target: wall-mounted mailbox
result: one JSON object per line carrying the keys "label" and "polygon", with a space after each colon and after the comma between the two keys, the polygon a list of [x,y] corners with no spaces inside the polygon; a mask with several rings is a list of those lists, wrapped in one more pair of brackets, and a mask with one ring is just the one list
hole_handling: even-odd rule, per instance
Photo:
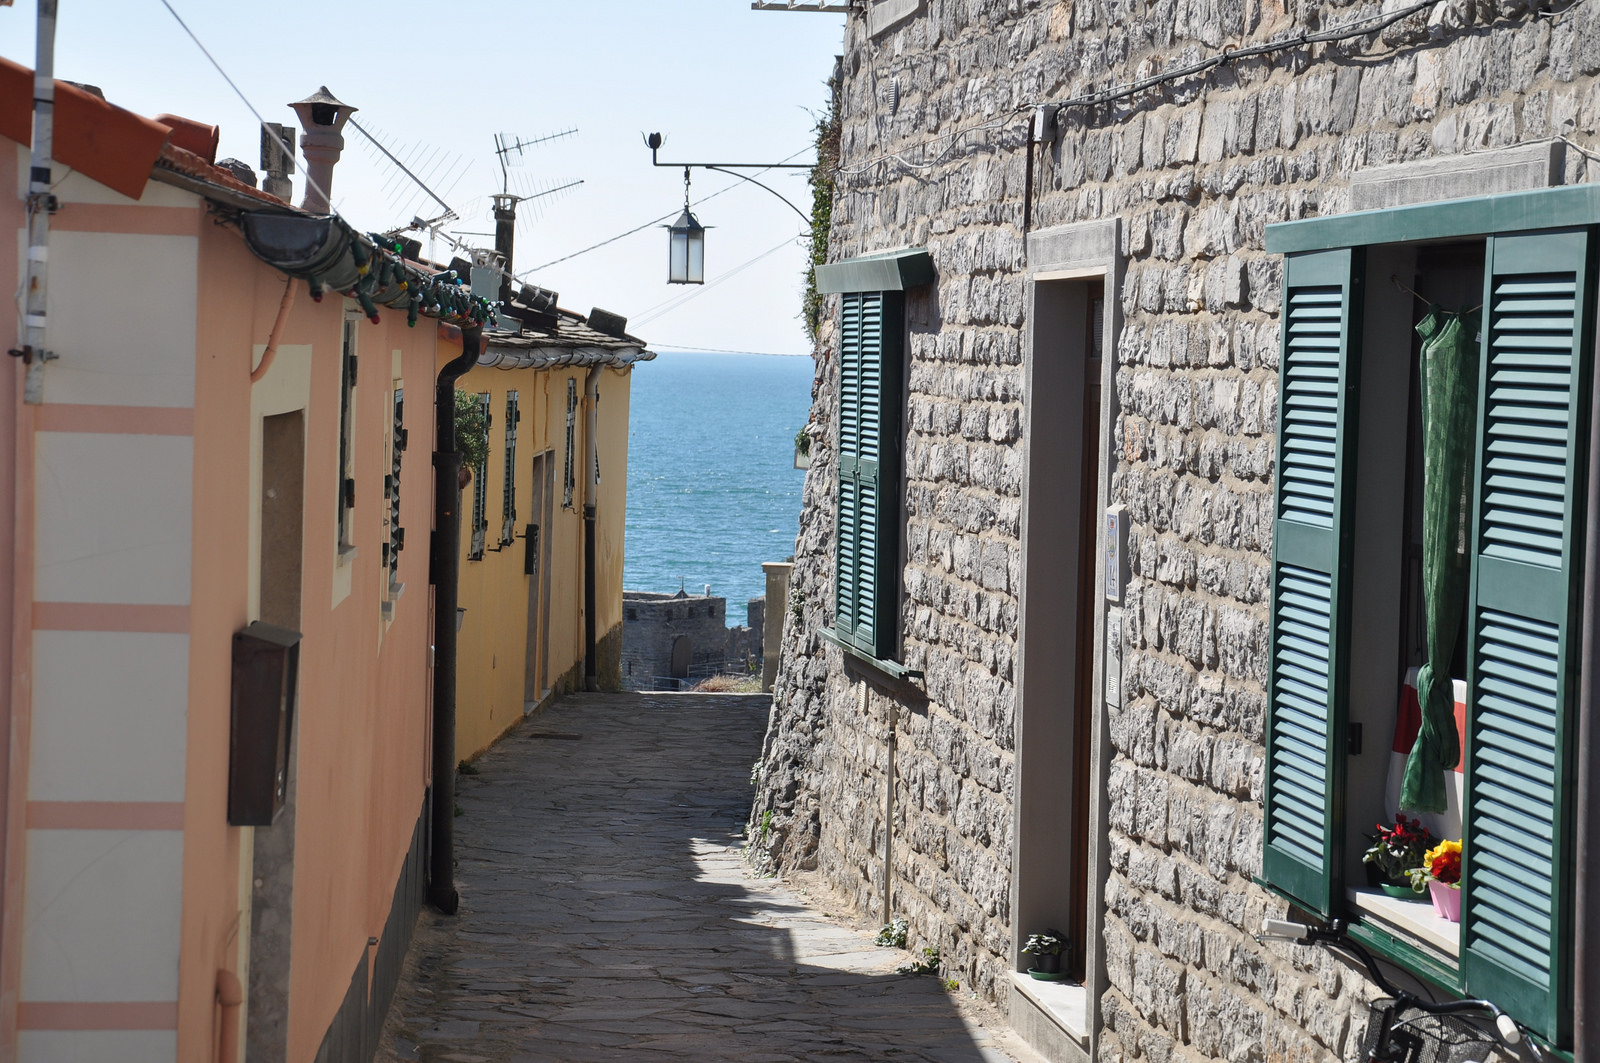
{"label": "wall-mounted mailbox", "polygon": [[256,621],[233,637],[228,823],[237,826],[270,826],[285,805],[289,754],[295,703],[300,632]]}

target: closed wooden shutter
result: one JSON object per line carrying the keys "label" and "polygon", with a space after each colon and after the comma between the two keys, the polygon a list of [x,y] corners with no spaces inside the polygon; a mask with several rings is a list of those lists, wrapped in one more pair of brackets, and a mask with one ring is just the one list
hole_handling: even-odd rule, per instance
{"label": "closed wooden shutter", "polygon": [[1290,256],[1285,265],[1275,503],[1272,629],[1270,647],[1263,878],[1313,911],[1329,916],[1342,897],[1344,738],[1347,676],[1350,545],[1353,517],[1362,258],[1359,250],[1342,249]]}
{"label": "closed wooden shutter", "polygon": [[1474,560],[1470,611],[1472,654],[1461,967],[1468,992],[1495,1000],[1545,1035],[1564,1043],[1570,1028],[1571,839],[1575,775],[1571,766],[1577,597],[1581,576],[1582,507],[1585,470],[1592,303],[1587,230],[1492,237],[1489,241],[1481,370]]}
{"label": "closed wooden shutter", "polygon": [[836,635],[875,657],[886,659],[894,654],[899,610],[898,534],[903,297],[895,291],[842,295],[840,356],[839,459],[835,616]]}

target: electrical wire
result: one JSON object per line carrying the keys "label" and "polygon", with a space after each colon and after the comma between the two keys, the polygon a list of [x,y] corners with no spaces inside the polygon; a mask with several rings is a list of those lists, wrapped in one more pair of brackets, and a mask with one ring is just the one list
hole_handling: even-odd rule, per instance
{"label": "electrical wire", "polygon": [[[292,159],[294,153],[285,140],[276,133],[221,65],[167,0],[158,0],[195,44],[257,120],[263,130],[270,134],[285,158]],[[308,170],[303,178],[324,200],[332,200],[327,191],[311,178]],[[336,213],[330,201],[330,210]]]}
{"label": "electrical wire", "polygon": [[[531,268],[515,275],[517,280],[523,280],[531,274],[577,257],[613,243],[651,227],[658,225],[677,216],[678,210],[674,211],[580,250]],[[725,186],[691,203],[690,206],[699,206],[739,186],[735,183]],[[780,163],[784,163],[812,149],[809,145],[780,160]],[[755,171],[759,174],[767,171],[763,169]]]}
{"label": "electrical wire", "polygon": [[[1320,43],[1336,43],[1374,33],[1437,4],[1443,0],[1419,0],[1398,10],[1359,17],[1321,31],[1299,33],[1254,45],[1228,50],[1187,65],[1132,81],[1060,100],[1047,100],[1016,105],[1002,117],[926,140],[917,145],[881,154],[851,168],[838,168],[835,172],[841,176],[858,176],[887,161],[896,161],[911,169],[925,169],[936,165],[949,155],[961,137],[1003,126],[1017,115],[1039,106],[1054,105],[1064,108],[1092,107],[1120,100],[1162,85],[1194,76],[1226,63],[1288,51]],[[946,140],[952,142],[938,157],[918,163],[905,158],[903,153],[916,148],[924,149]],[[1559,18],[1586,0],[1575,0],[1552,17]],[[1574,144],[1575,148],[1587,154],[1588,150]]]}
{"label": "electrical wire", "polygon": [[753,351],[712,347],[700,345],[694,346],[652,342],[648,345],[652,348],[698,353],[734,354],[767,357],[809,357],[809,352],[802,352],[798,354],[786,354],[781,352]]}
{"label": "electrical wire", "polygon": [[689,292],[663,302],[645,310],[632,321],[635,326],[642,325],[666,315],[677,309],[686,303],[784,248],[793,244],[796,238],[792,237]]}

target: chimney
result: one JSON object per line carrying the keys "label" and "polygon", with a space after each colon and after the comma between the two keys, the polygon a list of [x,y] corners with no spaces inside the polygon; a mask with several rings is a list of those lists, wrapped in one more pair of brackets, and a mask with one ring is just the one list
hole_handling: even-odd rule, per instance
{"label": "chimney", "polygon": [[300,209],[315,214],[331,213],[331,190],[333,169],[340,157],[344,144],[342,129],[356,109],[334,98],[325,85],[319,91],[306,99],[290,105],[299,118],[303,131],[301,150],[306,159],[305,190]]}
{"label": "chimney", "polygon": [[497,300],[508,306],[512,300],[511,276],[513,268],[514,228],[518,197],[508,194],[494,194],[492,198],[495,223],[495,250],[504,259],[504,271]]}
{"label": "chimney", "polygon": [[263,122],[261,126],[260,164],[263,173],[262,190],[288,204],[292,196],[292,183],[287,176],[295,172],[295,149],[296,131],[286,125],[275,123]]}

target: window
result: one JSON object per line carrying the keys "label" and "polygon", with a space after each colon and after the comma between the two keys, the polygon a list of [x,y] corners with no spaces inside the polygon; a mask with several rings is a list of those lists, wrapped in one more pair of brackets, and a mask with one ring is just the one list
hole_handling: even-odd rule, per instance
{"label": "window", "polygon": [[384,601],[387,607],[398,596],[402,588],[399,578],[399,554],[404,547],[405,531],[401,524],[401,478],[403,463],[402,458],[407,445],[407,431],[404,425],[404,410],[403,387],[400,381],[395,381],[392,393],[390,437],[390,469],[384,480],[385,507],[385,540],[382,551],[385,573]]}
{"label": "window", "polygon": [[563,486],[563,507],[569,509],[573,507],[575,483],[575,439],[577,407],[577,380],[569,377],[567,381],[567,403],[565,449],[565,460]]}
{"label": "window", "polygon": [[814,273],[819,294],[840,296],[840,399],[839,403],[834,625],[823,637],[895,678],[919,678],[922,674],[895,662],[899,639],[901,548],[902,383],[906,325],[906,291],[931,284],[937,277],[927,248],[914,248],[874,254],[817,266]]}
{"label": "window", "polygon": [[358,318],[347,316],[344,321],[341,363],[340,424],[338,448],[337,501],[337,547],[341,557],[348,556],[353,550],[353,538],[351,526],[355,494],[355,482],[353,476],[353,446],[355,389],[357,378],[356,336]]}
{"label": "window", "polygon": [[500,543],[502,547],[513,542],[515,538],[516,508],[516,468],[515,461],[519,418],[518,391],[512,390],[507,393],[506,411],[504,473],[502,496],[502,526],[500,534]]}
{"label": "window", "polygon": [[900,291],[844,293],[841,301],[839,417],[834,635],[843,643],[876,659],[891,660],[897,651],[899,607],[899,511],[901,442],[900,423],[904,303]]}
{"label": "window", "polygon": [[[1389,287],[1397,254],[1425,269],[1426,247],[1375,243],[1402,230],[1419,241],[1474,236],[1482,241],[1482,301],[1467,548],[1470,570],[1466,595],[1462,917],[1454,949],[1429,950],[1425,941],[1370,932],[1367,943],[1460,992],[1493,1000],[1557,1044],[1570,1043],[1573,888],[1577,645],[1583,577],[1583,514],[1595,284],[1590,265],[1595,237],[1589,227],[1510,233],[1491,231],[1496,211],[1479,200],[1296,223],[1269,230],[1269,249],[1289,251],[1284,274],[1263,863],[1263,880],[1325,918],[1348,913],[1363,827],[1350,813],[1368,799],[1375,753],[1388,751],[1386,734],[1362,736],[1351,724],[1374,710],[1356,690],[1375,669],[1397,693],[1410,596],[1400,588],[1408,500],[1403,489],[1381,501],[1408,428],[1387,426],[1394,375],[1391,323],[1407,330],[1415,313],[1407,296],[1396,322]],[[1521,195],[1529,209],[1503,216],[1560,218],[1563,200],[1539,191]],[[1362,581],[1382,554],[1394,558],[1388,599]],[[1372,656],[1370,629],[1388,624],[1395,633],[1388,660]]]}
{"label": "window", "polygon": [[[486,444],[484,460],[473,468],[473,481],[474,489],[471,519],[471,539],[469,560],[481,560],[484,556],[488,523],[486,512],[487,496],[487,471],[488,465]],[[479,393],[478,402],[484,425],[486,442],[492,419],[490,408],[491,397],[490,393]]]}

